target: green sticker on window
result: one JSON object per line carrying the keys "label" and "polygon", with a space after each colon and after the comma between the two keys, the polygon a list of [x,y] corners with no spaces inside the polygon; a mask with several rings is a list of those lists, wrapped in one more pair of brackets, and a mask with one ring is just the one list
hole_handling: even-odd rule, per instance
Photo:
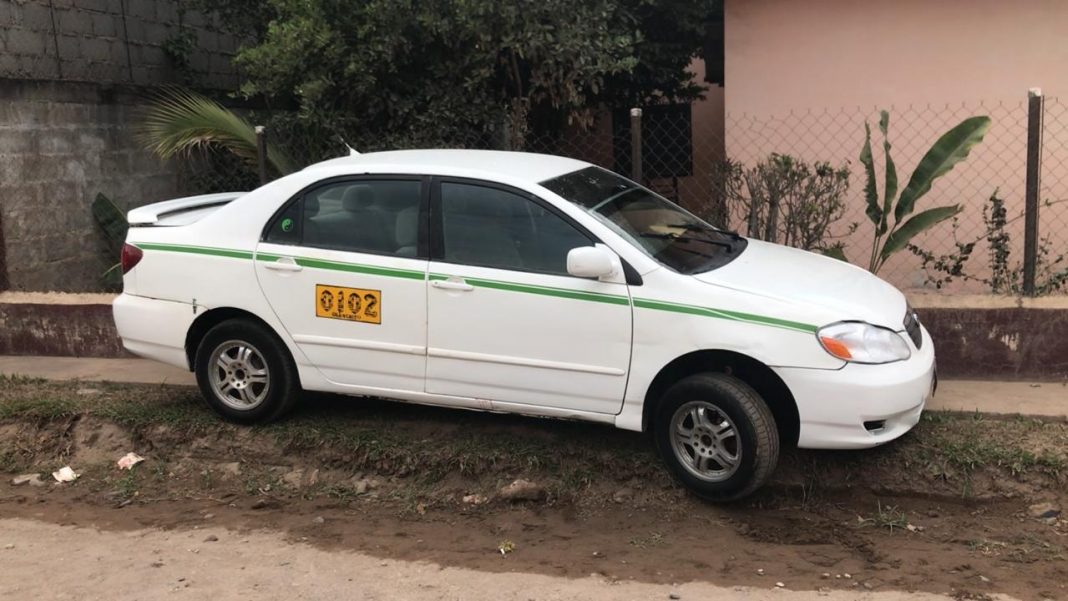
{"label": "green sticker on window", "polygon": [[281,225],[283,232],[289,232],[293,229],[294,221],[290,218],[286,218],[282,221]]}

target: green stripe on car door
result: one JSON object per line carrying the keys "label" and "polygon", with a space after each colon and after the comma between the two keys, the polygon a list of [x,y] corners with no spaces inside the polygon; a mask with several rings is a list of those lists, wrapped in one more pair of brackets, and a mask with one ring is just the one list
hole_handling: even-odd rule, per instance
{"label": "green stripe on car door", "polygon": [[302,257],[293,257],[297,264],[305,267],[353,273],[359,273],[408,279],[425,280],[426,272],[359,264]]}
{"label": "green stripe on car door", "polygon": [[152,243],[138,242],[133,245],[144,250],[153,250],[169,252],[187,253],[243,259],[251,259],[253,255],[252,252],[230,249],[183,245]]}
{"label": "green stripe on car door", "polygon": [[[632,305],[639,308],[736,321],[814,334],[818,328],[814,325],[755,314],[647,299],[635,298]],[[542,295],[591,302],[621,305],[628,305],[632,301],[626,296],[479,278],[463,278],[467,283],[476,287],[512,292]],[[296,263],[304,267],[343,272],[422,280],[428,277],[424,272],[419,271],[294,256]],[[138,242],[133,245],[146,250],[197,254],[240,259],[254,259],[254,254],[248,251],[212,247]],[[256,253],[255,258],[264,261],[277,261],[284,256],[266,253]],[[432,281],[449,279],[447,274],[431,273],[428,279]]]}
{"label": "green stripe on car door", "polygon": [[814,325],[771,317],[734,311],[673,303],[648,299],[635,298],[634,307],[663,311],[723,319],[785,329],[807,333],[815,333],[818,328]]}
{"label": "green stripe on car door", "polygon": [[[628,296],[609,294],[572,289],[542,286],[470,277],[462,277],[467,284],[477,287],[513,292],[533,294],[593,302],[622,305],[629,305],[630,301]],[[431,273],[430,281],[447,280],[450,276]]]}

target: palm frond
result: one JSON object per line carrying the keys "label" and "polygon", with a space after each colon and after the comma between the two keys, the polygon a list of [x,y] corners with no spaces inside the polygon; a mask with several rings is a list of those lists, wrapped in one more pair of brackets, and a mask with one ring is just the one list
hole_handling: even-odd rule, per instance
{"label": "palm frond", "polygon": [[[141,128],[137,135],[139,140],[146,148],[162,158],[168,158],[212,145],[220,146],[252,164],[257,163],[257,148],[255,131],[252,125],[238,115],[209,98],[194,92],[178,88],[165,88],[145,111]],[[267,162],[283,175],[293,172],[296,164],[277,146],[267,142]]]}

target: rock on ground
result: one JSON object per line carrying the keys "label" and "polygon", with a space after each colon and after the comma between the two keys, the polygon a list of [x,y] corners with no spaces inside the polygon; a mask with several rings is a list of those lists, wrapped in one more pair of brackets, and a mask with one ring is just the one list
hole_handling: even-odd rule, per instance
{"label": "rock on ground", "polygon": [[543,486],[523,479],[517,479],[508,485],[500,489],[498,493],[502,499],[515,502],[520,501],[537,501],[544,500],[547,496],[547,491]]}
{"label": "rock on ground", "polygon": [[33,473],[31,474],[27,474],[16,476],[11,480],[11,484],[15,486],[19,486],[27,484],[31,486],[40,487],[45,485],[45,483],[41,478],[41,474],[37,473]]}

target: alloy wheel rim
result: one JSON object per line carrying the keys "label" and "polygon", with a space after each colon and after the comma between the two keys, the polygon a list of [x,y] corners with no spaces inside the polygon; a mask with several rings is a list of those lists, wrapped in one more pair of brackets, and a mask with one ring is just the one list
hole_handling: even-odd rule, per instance
{"label": "alloy wheel rim", "polygon": [[731,477],[739,468],[742,457],[742,450],[736,425],[717,405],[706,401],[692,401],[684,404],[675,411],[670,424],[670,436],[675,456],[688,472],[697,478],[709,482],[721,482]]}
{"label": "alloy wheel rim", "polygon": [[211,355],[209,366],[211,387],[217,399],[229,407],[241,411],[248,411],[260,405],[266,398],[270,388],[270,373],[266,362],[261,352],[250,343],[238,340],[231,340],[218,345]]}

